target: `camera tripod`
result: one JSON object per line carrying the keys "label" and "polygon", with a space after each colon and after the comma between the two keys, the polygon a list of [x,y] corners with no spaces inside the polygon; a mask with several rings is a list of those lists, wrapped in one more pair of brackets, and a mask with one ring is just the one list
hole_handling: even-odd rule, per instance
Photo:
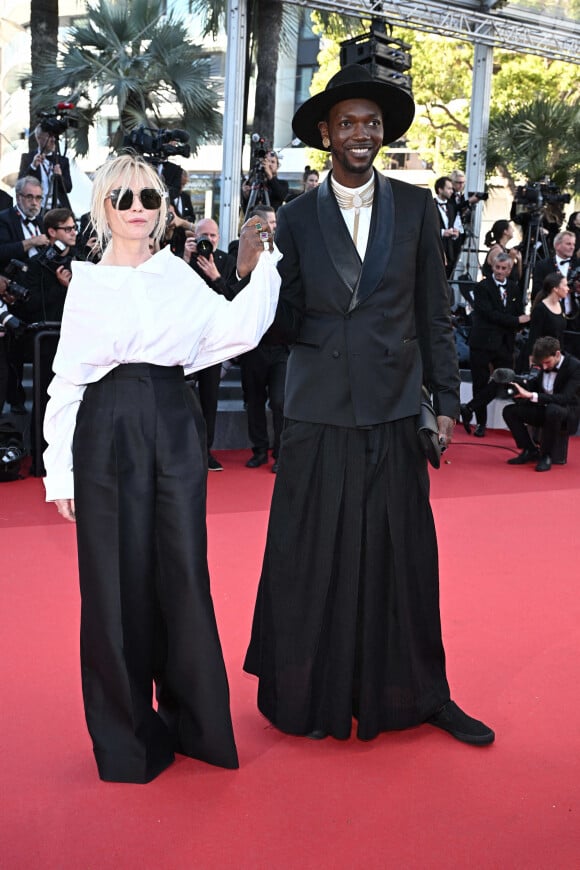
{"label": "camera tripod", "polygon": [[[62,176],[57,174],[53,170],[50,184],[50,188],[45,205],[45,211],[60,207],[71,209],[70,202],[65,189]],[[55,166],[59,163],[59,159],[61,155],[59,145],[59,137],[55,135],[55,147],[53,156],[54,158],[53,163]]]}
{"label": "camera tripod", "polygon": [[527,301],[527,297],[529,286],[538,257],[538,248],[541,247],[544,259],[550,256],[546,235],[542,231],[542,210],[532,212],[530,216],[530,220],[528,224],[522,253],[523,266],[522,285],[524,296],[524,305]]}
{"label": "camera tripod", "polygon": [[477,281],[477,274],[479,267],[479,255],[480,251],[475,235],[469,227],[464,227],[465,238],[457,258],[449,283],[452,310],[461,305],[460,296],[473,308],[473,290]]}
{"label": "camera tripod", "polygon": [[251,181],[250,192],[245,213],[245,220],[250,214],[253,208],[261,205],[270,207],[270,200],[264,169],[259,161],[250,176]]}

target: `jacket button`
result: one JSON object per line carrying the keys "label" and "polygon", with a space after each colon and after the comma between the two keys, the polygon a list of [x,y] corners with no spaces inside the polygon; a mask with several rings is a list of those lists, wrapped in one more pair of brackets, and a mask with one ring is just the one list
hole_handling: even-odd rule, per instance
{"label": "jacket button", "polygon": [[338,350],[334,350],[332,353],[333,358],[338,358],[340,357],[340,353]]}

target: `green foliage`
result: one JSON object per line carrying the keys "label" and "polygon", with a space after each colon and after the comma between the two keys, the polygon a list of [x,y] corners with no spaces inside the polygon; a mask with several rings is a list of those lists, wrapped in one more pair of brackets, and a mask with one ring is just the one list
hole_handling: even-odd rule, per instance
{"label": "green foliage", "polygon": [[86,154],[88,129],[104,104],[116,103],[123,130],[128,131],[142,123],[149,126],[164,127],[168,104],[174,103],[180,126],[189,131],[192,152],[203,142],[219,136],[223,120],[217,109],[219,95],[211,81],[209,60],[203,56],[202,49],[191,42],[185,24],[173,14],[164,15],[165,0],[97,0],[90,8],[87,22],[71,28],[56,64],[45,63],[33,79],[33,88],[38,101],[49,105],[54,102],[54,95],[78,103],[82,123],[77,131],[71,130],[73,146],[78,154]]}

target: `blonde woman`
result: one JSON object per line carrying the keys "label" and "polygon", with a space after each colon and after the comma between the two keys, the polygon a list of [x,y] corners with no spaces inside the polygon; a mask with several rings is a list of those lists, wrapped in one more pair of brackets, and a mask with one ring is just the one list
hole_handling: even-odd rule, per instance
{"label": "blonde woman", "polygon": [[[211,291],[200,277],[167,248],[153,254],[149,246],[164,234],[168,197],[157,173],[139,156],[123,155],[101,167],[94,180],[91,211],[94,230],[104,251],[99,264],[74,262],[45,420],[46,496],[66,519],[76,521],[81,597],[81,661],[84,705],[99,773],[103,780],[141,783],[150,781],[173,761],[175,752],[231,769],[239,766],[230,716],[227,679],[211,600],[206,554],[206,452],[203,420],[196,400],[183,376],[253,348],[274,318],[279,285],[273,242],[256,218],[242,227],[237,272],[248,284],[231,303]],[[156,686],[157,710],[152,703],[152,685]]]}

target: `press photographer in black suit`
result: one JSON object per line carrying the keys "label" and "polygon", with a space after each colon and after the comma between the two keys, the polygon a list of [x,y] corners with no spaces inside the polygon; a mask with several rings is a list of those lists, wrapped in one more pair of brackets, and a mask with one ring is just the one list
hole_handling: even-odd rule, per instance
{"label": "press photographer in black suit", "polygon": [[530,321],[530,316],[524,313],[523,300],[516,284],[508,280],[513,265],[509,254],[503,253],[497,256],[493,263],[491,277],[486,278],[477,285],[474,292],[474,308],[469,342],[473,392],[473,399],[460,407],[461,418],[466,432],[471,433],[470,421],[474,412],[478,423],[474,433],[478,437],[484,437],[487,420],[487,406],[496,396],[497,386],[489,377],[495,368],[513,368],[516,332]]}
{"label": "press photographer in black suit", "polygon": [[[507,461],[510,466],[536,462],[536,472],[550,471],[552,464],[552,452],[555,440],[563,429],[572,434],[577,430],[580,419],[580,363],[575,357],[561,352],[559,341],[550,335],[537,339],[533,349],[533,360],[540,370],[535,380],[528,382],[528,390],[517,384],[513,384],[517,392],[514,404],[507,405],[503,411],[503,417],[522,453]],[[541,440],[539,448],[532,439],[528,425],[534,428],[541,427]]]}
{"label": "press photographer in black suit", "polygon": [[[219,227],[213,219],[204,218],[199,220],[195,226],[195,234],[185,238],[183,258],[204,280],[212,290],[230,300],[235,296],[234,288],[237,282],[235,259],[217,247],[219,240]],[[208,471],[220,471],[224,468],[211,451],[215,435],[215,428],[221,372],[221,363],[196,372],[186,379],[197,384],[200,403],[205,423],[208,460]],[[212,250],[202,247],[203,240]]]}
{"label": "press photographer in black suit", "polygon": [[56,139],[53,133],[44,131],[39,123],[35,129],[35,137],[38,145],[37,149],[26,154],[22,155],[18,177],[33,176],[41,183],[43,190],[43,208],[54,208],[58,203],[50,201],[55,177],[61,182],[63,192],[67,194],[72,191],[72,183],[69,160],[64,156],[57,153]]}

